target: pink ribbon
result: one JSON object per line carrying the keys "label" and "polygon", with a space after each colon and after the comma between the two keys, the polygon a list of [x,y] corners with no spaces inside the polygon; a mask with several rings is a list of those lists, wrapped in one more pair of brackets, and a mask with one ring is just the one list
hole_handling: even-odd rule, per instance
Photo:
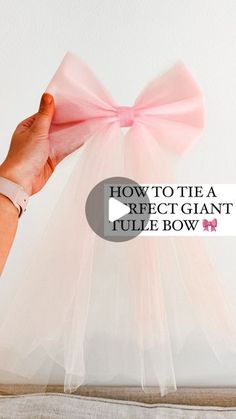
{"label": "pink ribbon", "polygon": [[198,138],[202,131],[204,123],[204,110],[202,93],[190,73],[182,62],[178,62],[174,67],[161,76],[150,82],[139,95],[132,106],[118,106],[86,65],[75,55],[67,53],[47,89],[54,97],[56,106],[53,122],[50,133],[50,142],[51,146],[50,157],[55,155],[54,148],[58,150],[59,142],[61,157],[75,150],[95,134],[103,129],[108,130],[112,123],[115,127],[131,127],[136,129],[136,135],[144,125],[158,142],[160,146],[175,153],[184,152]]}
{"label": "pink ribbon", "polygon": [[205,219],[202,222],[202,223],[204,230],[205,231],[209,231],[209,226],[211,229],[211,231],[216,231],[217,223],[217,219],[213,219],[212,221],[209,221]]}

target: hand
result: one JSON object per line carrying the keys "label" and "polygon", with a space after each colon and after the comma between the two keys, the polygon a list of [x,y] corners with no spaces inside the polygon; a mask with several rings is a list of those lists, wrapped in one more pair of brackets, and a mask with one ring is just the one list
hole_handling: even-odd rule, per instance
{"label": "hand", "polygon": [[49,139],[49,131],[54,112],[54,99],[50,94],[44,93],[41,100],[38,112],[24,120],[19,124],[13,134],[9,150],[6,158],[0,166],[0,175],[21,185],[30,196],[41,190],[55,169],[55,165],[49,157],[50,146]]}

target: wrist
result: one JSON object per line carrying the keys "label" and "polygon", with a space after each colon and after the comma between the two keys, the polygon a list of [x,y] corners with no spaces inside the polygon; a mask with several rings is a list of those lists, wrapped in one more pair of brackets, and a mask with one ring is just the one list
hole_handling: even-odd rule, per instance
{"label": "wrist", "polygon": [[9,163],[5,160],[0,166],[0,176],[12,181],[21,186],[22,186],[25,191],[30,196],[32,192],[32,188],[31,183],[28,177],[29,176],[25,176],[21,173],[23,173],[22,168],[14,164]]}
{"label": "wrist", "polygon": [[3,211],[9,216],[13,217],[18,219],[19,217],[19,212],[18,210],[11,200],[9,199],[4,195],[3,196],[0,192],[0,211],[2,215]]}

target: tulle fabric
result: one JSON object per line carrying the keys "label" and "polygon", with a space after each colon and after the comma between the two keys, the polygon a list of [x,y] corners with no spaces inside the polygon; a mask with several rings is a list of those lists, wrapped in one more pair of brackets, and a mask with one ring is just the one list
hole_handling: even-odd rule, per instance
{"label": "tulle fabric", "polygon": [[[201,96],[191,77],[182,66],[151,83],[136,101],[136,119],[132,127],[125,133],[121,130],[116,106],[87,69],[78,59],[69,54],[47,89],[55,95],[56,111],[50,135],[52,158],[58,143],[62,154],[69,148],[73,150],[84,143],[75,166],[52,214],[42,237],[26,270],[9,295],[0,291],[0,370],[2,378],[19,377],[26,383],[39,381],[46,386],[52,376],[55,366],[60,366],[65,392],[73,392],[82,384],[112,385],[118,383],[138,385],[145,389],[152,385],[163,395],[176,389],[175,361],[179,353],[184,350],[186,340],[197,327],[203,331],[209,349],[221,362],[236,350],[236,329],[231,304],[204,249],[203,244],[198,238],[145,237],[139,236],[127,242],[116,243],[103,240],[90,229],[85,216],[85,202],[90,191],[101,180],[114,176],[124,176],[141,183],[173,183],[173,152],[184,151],[200,133],[203,120]],[[187,124],[190,115],[191,125]],[[43,368],[46,373],[40,374]]]}

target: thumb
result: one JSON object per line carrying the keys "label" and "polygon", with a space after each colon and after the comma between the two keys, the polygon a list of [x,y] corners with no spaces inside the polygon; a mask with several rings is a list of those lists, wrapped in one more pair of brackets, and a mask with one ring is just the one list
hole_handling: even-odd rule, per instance
{"label": "thumb", "polygon": [[53,96],[48,93],[44,93],[41,98],[40,104],[38,112],[35,117],[35,119],[32,125],[32,130],[38,134],[44,135],[48,135],[49,130],[54,112],[54,101]]}

